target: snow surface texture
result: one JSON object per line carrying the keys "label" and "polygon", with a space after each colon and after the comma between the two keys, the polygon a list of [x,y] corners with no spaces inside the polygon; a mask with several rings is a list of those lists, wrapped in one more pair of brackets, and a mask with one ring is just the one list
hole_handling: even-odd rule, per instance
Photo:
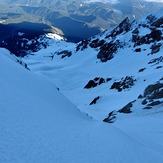
{"label": "snow surface texture", "polygon": [[[163,152],[160,140],[156,143],[151,141],[149,136],[153,137],[155,131],[162,132],[158,129],[147,127],[147,131],[142,133],[149,138],[144,141],[138,140],[137,136],[123,131],[111,125],[93,120],[85,114],[82,113],[59,92],[54,85],[41,76],[33,73],[14,61],[7,55],[7,51],[0,49],[0,69],[1,75],[0,82],[1,86],[0,91],[0,162],[6,163],[34,163],[36,162],[43,163],[47,162],[52,163],[56,162],[61,163],[71,162],[70,163],[82,162],[89,163],[99,162],[124,163],[136,162],[151,163],[155,162],[162,163],[163,161]],[[138,125],[142,123],[142,120],[137,124],[132,124],[136,126],[135,131],[140,136],[141,129]],[[150,118],[154,119],[151,117],[145,119],[147,123]],[[131,127],[129,124],[125,130]]]}

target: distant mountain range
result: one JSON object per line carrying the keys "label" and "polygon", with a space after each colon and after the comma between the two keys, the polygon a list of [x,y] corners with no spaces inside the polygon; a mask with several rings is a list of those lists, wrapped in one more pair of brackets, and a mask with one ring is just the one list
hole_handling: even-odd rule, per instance
{"label": "distant mountain range", "polygon": [[90,2],[82,0],[78,1],[68,0],[56,0],[52,1],[44,0],[16,0],[18,1],[4,0],[6,1],[1,0],[0,2],[1,4],[7,4],[6,8],[4,5],[0,10],[0,19],[1,21],[5,20],[7,24],[8,23],[20,22],[25,21],[29,21],[41,23],[47,23],[58,28],[62,30],[66,38],[70,41],[77,42],[83,39],[88,38],[97,34],[107,29],[110,30],[116,27],[125,17],[129,17],[132,20],[140,18],[150,13],[151,12],[155,12],[163,7],[163,3],[155,2],[150,2],[142,0],[135,0],[119,1],[119,3],[116,3]]}

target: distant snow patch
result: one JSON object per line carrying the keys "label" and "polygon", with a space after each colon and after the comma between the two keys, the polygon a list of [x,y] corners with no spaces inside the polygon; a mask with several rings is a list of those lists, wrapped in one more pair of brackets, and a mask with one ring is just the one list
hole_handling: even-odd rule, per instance
{"label": "distant snow patch", "polygon": [[140,27],[139,30],[139,34],[140,36],[144,36],[151,33],[151,30],[148,28]]}
{"label": "distant snow patch", "polygon": [[22,36],[26,33],[21,32],[18,32],[18,36]]}
{"label": "distant snow patch", "polygon": [[46,37],[51,38],[57,40],[63,40],[65,39],[61,36],[57,34],[49,33],[48,34],[47,32]]}

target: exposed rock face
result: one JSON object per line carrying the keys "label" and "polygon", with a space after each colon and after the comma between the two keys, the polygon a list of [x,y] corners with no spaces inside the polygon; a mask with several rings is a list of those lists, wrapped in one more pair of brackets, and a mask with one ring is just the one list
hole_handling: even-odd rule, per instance
{"label": "exposed rock face", "polygon": [[[76,51],[83,50],[89,47],[96,49],[98,51],[97,58],[102,62],[106,62],[112,59],[116,54],[121,49],[128,47],[129,42],[131,43],[130,46],[133,46],[133,51],[139,53],[140,53],[145,49],[141,49],[140,46],[145,44],[149,44],[153,43],[150,45],[151,53],[149,54],[153,54],[158,53],[162,45],[163,44],[159,42],[163,39],[162,31],[163,25],[162,26],[163,18],[163,17],[158,18],[153,15],[149,15],[144,22],[139,23],[133,22],[131,23],[129,19],[127,18],[122,21],[113,31],[109,32],[107,31],[101,34],[103,36],[102,38],[98,37],[93,37],[89,39],[81,41],[76,47]],[[129,34],[130,36],[126,42],[125,34]],[[146,33],[142,33],[141,31],[142,29],[149,32]],[[122,38],[124,39],[119,39],[119,35]]]}
{"label": "exposed rock face", "polygon": [[87,89],[93,88],[97,86],[110,81],[112,79],[110,78],[105,79],[101,77],[97,77],[95,78],[92,80],[91,80],[86,84],[84,88]]}
{"label": "exposed rock face", "polygon": [[127,77],[120,79],[122,80],[118,82],[114,82],[111,87],[110,89],[117,89],[119,93],[120,92],[122,91],[122,90],[131,88],[134,84],[134,83],[136,80],[132,78],[134,77],[130,76],[125,76]]}
{"label": "exposed rock face", "polygon": [[107,118],[104,119],[103,122],[112,123],[114,123],[116,119],[116,115],[118,113],[115,111],[113,111],[109,113]]}
{"label": "exposed rock face", "polygon": [[100,47],[100,50],[97,56],[97,58],[101,60],[103,62],[107,62],[107,61],[112,59],[114,57],[114,53],[116,53],[116,51],[117,51],[120,44],[121,43],[117,40],[118,41],[106,43]]}
{"label": "exposed rock face", "polygon": [[151,109],[155,106],[159,105],[163,103],[163,83],[159,82],[158,83],[149,85],[144,91],[144,94],[142,100],[142,105],[144,105],[146,106],[142,109]]}
{"label": "exposed rock face", "polygon": [[122,33],[125,33],[129,31],[131,27],[131,25],[130,21],[128,17],[126,17],[115,29],[111,32],[112,33],[105,37],[107,38],[112,37],[112,38],[117,36],[118,35]]}
{"label": "exposed rock face", "polygon": [[93,88],[97,86],[97,84],[94,80],[90,80],[86,85],[84,88],[87,89]]}
{"label": "exposed rock face", "polygon": [[131,101],[130,103],[129,103],[117,112],[121,113],[131,113],[132,112],[131,109],[133,105]]}
{"label": "exposed rock face", "polygon": [[65,50],[58,52],[57,55],[60,55],[62,59],[66,57],[70,57],[72,54],[72,52],[67,50]]}
{"label": "exposed rock face", "polygon": [[148,64],[156,65],[162,62],[163,62],[163,56],[162,56],[158,58],[156,58],[151,60]]}
{"label": "exposed rock face", "polygon": [[158,19],[154,19],[157,21],[155,21],[150,25],[161,28],[162,26],[163,28],[163,17],[162,17]]}
{"label": "exposed rock face", "polygon": [[46,37],[45,35],[51,31],[53,29],[49,26],[44,24],[39,23],[21,22],[23,23],[4,24],[0,24],[1,34],[0,43],[0,47],[2,47],[8,49],[9,51],[17,56],[23,57],[30,53],[31,52],[36,52],[43,48],[45,48],[48,46],[51,39]]}
{"label": "exposed rock face", "polygon": [[[116,40],[116,36],[120,35],[119,34],[128,32],[130,30],[131,24],[128,18],[126,18],[110,33],[105,37],[105,40],[101,40],[97,38],[95,39],[90,39],[84,40],[79,43],[76,48],[76,51],[83,50],[87,48],[89,45],[92,48],[99,48],[99,53],[98,51],[97,58],[99,59],[103,62],[106,62],[114,57],[114,54],[117,52],[118,48],[122,48],[123,47],[123,43],[122,43],[118,40]],[[113,41],[111,41],[107,42],[107,39],[110,39],[111,37]]]}
{"label": "exposed rock face", "polygon": [[19,37],[15,37],[7,39],[2,43],[1,42],[1,46],[6,48],[16,55],[17,56],[23,57],[27,55],[30,52],[36,52],[43,48],[46,48],[48,45],[48,38],[46,41],[44,36],[40,36],[30,39],[32,38],[26,38],[22,36],[17,36]]}
{"label": "exposed rock face", "polygon": [[118,115],[118,113],[124,113],[129,114],[127,113],[132,113],[132,109],[134,104],[139,101],[140,104],[140,100],[142,105],[143,106],[139,106],[144,110],[150,110],[154,108],[155,106],[162,105],[163,103],[163,83],[159,82],[158,83],[152,84],[146,87],[146,89],[144,91],[143,95],[139,95],[137,100],[135,100],[131,102],[130,102],[121,109],[116,112],[116,114],[115,115],[115,111],[110,112],[108,116],[108,117],[103,120],[105,122],[111,123],[115,122],[116,119]]}
{"label": "exposed rock face", "polygon": [[156,44],[158,43],[154,43],[151,47],[150,50],[151,48],[151,54],[152,54],[156,53],[160,51],[160,48],[162,44],[160,43]]}
{"label": "exposed rock face", "polygon": [[28,70],[30,70],[28,67],[28,65],[26,63],[19,59],[17,59],[17,62]]}
{"label": "exposed rock face", "polygon": [[93,101],[89,104],[92,105],[97,103],[97,101],[101,98],[98,96],[94,98]]}
{"label": "exposed rock face", "polygon": [[149,99],[158,99],[163,98],[163,83],[155,83],[157,84],[150,85],[145,89],[144,93],[144,97],[147,97]]}
{"label": "exposed rock face", "polygon": [[143,72],[146,68],[143,68],[139,70],[139,72]]}
{"label": "exposed rock face", "polygon": [[157,101],[152,102],[147,105],[148,106],[155,106],[161,104],[162,102],[161,103],[158,99]]}

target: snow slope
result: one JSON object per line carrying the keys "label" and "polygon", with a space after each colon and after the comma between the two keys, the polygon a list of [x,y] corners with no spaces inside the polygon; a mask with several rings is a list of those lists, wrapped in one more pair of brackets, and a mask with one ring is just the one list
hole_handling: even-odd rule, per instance
{"label": "snow slope", "polygon": [[4,50],[0,49],[0,71],[1,75],[0,82],[1,87],[0,88],[0,162],[5,163],[5,162],[10,163],[25,163],[29,162],[33,163],[37,162],[42,163],[49,162],[67,163],[65,162],[91,163],[96,162],[127,163],[133,162],[154,163],[152,162],[162,163],[163,159],[163,150],[155,146],[145,144],[117,128],[110,125],[92,120],[91,118],[82,113],[73,105],[57,90],[55,86],[44,78],[27,70],[4,54]]}
{"label": "snow slope", "polygon": [[[112,31],[106,31],[94,37],[87,40],[84,40],[76,45],[74,44],[65,44],[65,42],[56,45],[52,45],[47,48],[36,53],[32,56],[27,56],[24,60],[32,70],[42,75],[46,76],[48,80],[52,81],[69,100],[82,111],[88,114],[94,118],[101,121],[107,116],[109,112],[115,110],[117,111],[122,108],[128,103],[136,99],[141,94],[143,94],[144,90],[149,84],[153,84],[157,82],[162,78],[163,58],[163,34],[162,23],[163,19],[162,10],[154,15],[150,15],[146,18],[131,23],[127,18],[116,28]],[[97,81],[97,86],[86,89],[84,88],[90,81],[96,79],[102,79],[103,81],[100,85]],[[119,87],[113,88],[114,84],[125,81],[127,83],[132,83]],[[90,105],[96,97],[98,99],[96,104]]]}

